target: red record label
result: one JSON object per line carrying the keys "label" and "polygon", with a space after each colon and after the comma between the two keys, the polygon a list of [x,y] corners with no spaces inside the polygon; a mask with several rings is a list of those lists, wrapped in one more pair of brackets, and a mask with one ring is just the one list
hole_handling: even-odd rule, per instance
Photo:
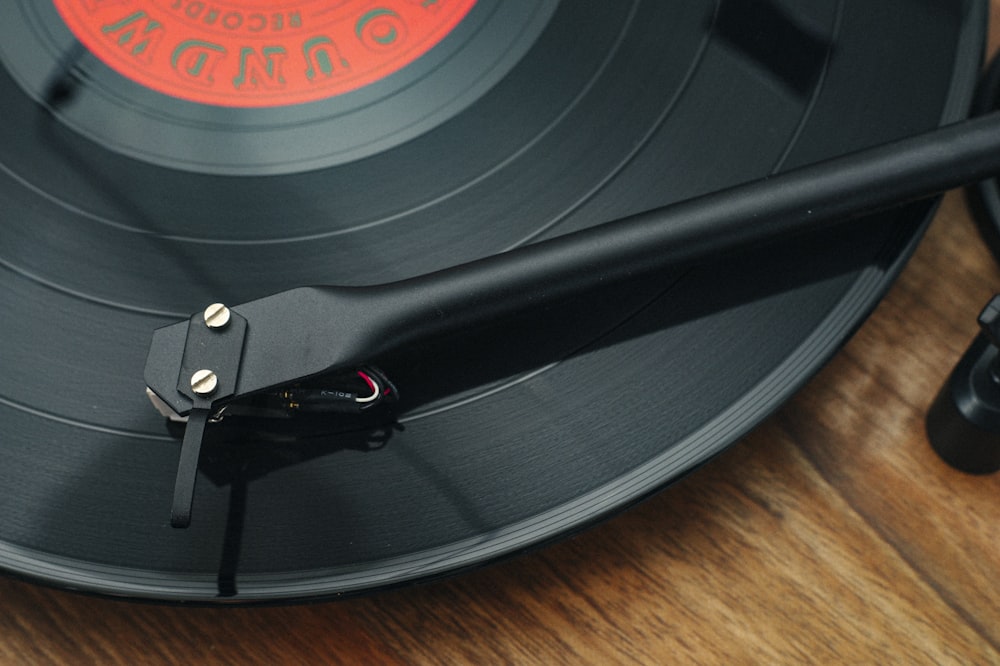
{"label": "red record label", "polygon": [[422,56],[448,35],[469,12],[476,0],[52,0],[73,34],[101,61],[120,74],[158,92],[199,103],[235,107],[274,107],[320,100],[363,87],[391,75]]}

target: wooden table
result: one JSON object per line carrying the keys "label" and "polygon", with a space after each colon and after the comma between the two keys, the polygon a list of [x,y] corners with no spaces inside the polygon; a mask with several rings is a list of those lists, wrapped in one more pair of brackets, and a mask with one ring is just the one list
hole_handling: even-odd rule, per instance
{"label": "wooden table", "polygon": [[[1000,476],[974,477],[951,470],[930,450],[923,431],[926,408],[975,333],[977,311],[1000,286],[1000,273],[969,220],[962,195],[948,194],[924,242],[885,301],[837,358],[783,409],[741,443],[682,483],[603,525],[553,547],[449,580],[349,601],[282,608],[205,608],[163,607],[91,598],[0,578],[0,662],[245,663],[249,661],[382,663],[611,662],[818,662],[1000,663]],[[1000,26],[1000,0],[993,0],[993,24]],[[1000,45],[1000,31],[994,30],[992,45]]]}

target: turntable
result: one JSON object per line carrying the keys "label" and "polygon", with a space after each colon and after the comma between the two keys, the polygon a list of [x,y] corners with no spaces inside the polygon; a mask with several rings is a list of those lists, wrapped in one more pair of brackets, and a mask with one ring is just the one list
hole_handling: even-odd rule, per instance
{"label": "turntable", "polygon": [[[99,594],[165,601],[245,603],[324,599],[395,587],[468,570],[571,535],[630,506],[694,471],[751,431],[806,383],[871,313],[918,244],[936,205],[923,201],[771,242],[632,271],[548,298],[519,287],[520,307],[392,345],[388,341],[427,324],[405,319],[348,372],[329,373],[312,359],[326,348],[297,346],[307,322],[327,315],[307,298],[280,307],[264,341],[244,305],[303,286],[400,284],[473,262],[522,257],[606,223],[926,131],[965,117],[981,59],[987,16],[984,2],[722,2],[573,4],[550,1],[296,2],[145,0],[17,0],[0,9],[1,165],[0,289],[3,392],[0,396],[0,569],[35,581]],[[145,390],[158,354],[153,331],[183,330],[169,381],[192,378],[184,344],[198,329],[202,348],[220,338],[197,318],[212,303],[227,303],[231,319],[221,332],[270,360],[310,362],[280,382],[254,384],[251,407],[203,410],[204,442],[187,467],[193,513],[186,529],[172,529],[170,511],[186,427],[151,408]],[[167,413],[183,419],[190,405],[152,385]],[[316,408],[304,419],[284,418],[310,401]],[[346,395],[345,405],[321,401],[322,392]],[[336,320],[350,329],[361,320],[353,315]]]}

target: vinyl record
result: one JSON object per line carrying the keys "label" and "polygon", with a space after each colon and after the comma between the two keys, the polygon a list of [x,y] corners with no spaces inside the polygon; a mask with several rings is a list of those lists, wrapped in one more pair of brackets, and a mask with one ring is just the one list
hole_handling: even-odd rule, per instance
{"label": "vinyl record", "polygon": [[103,594],[166,600],[247,602],[333,597],[454,573],[571,533],[635,502],[694,469],[752,428],[816,371],[872,309],[916,243],[933,206],[919,204],[826,232],[616,286],[490,327],[373,360],[400,390],[394,412],[377,422],[335,421],[318,431],[274,430],[233,419],[208,428],[190,529],[171,529],[168,514],[181,440],[144,395],[143,368],[152,332],[216,302],[236,304],[295,286],[376,284],[418,275],[936,126],[964,115],[985,40],[986,2],[888,0],[877,4],[829,0],[691,0],[687,2],[557,3],[553,0],[266,2],[258,0],[13,0],[0,7],[0,260],[0,569],[45,582]]}

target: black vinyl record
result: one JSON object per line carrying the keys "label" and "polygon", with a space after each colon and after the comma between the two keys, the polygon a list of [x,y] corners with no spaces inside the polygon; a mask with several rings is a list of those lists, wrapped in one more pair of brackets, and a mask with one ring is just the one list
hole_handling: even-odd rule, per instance
{"label": "black vinyl record", "polygon": [[[71,17],[101,10],[101,0],[11,0],[0,12],[0,569],[49,583],[109,595],[184,601],[268,601],[339,596],[452,573],[566,535],[627,506],[697,467],[753,427],[809,378],[869,313],[916,244],[933,206],[913,205],[831,231],[613,287],[512,321],[375,360],[401,393],[393,418],[363,425],[347,421],[324,432],[271,432],[229,421],[208,428],[191,528],[171,529],[168,512],[181,441],[144,395],[143,368],[152,332],[218,301],[236,304],[299,285],[381,283],[429,272],[936,126],[964,115],[983,49],[986,19],[985,1],[712,0],[606,3],[480,0],[427,49],[385,75],[325,98],[244,105],[156,87],[117,65],[115,47],[149,58],[158,23],[138,22],[174,7],[184,21],[210,21],[206,3],[121,0],[121,20],[98,26],[111,45],[96,53]],[[373,19],[397,16],[392,7],[447,11],[450,3],[350,1],[326,5]],[[226,0],[228,27],[249,31],[259,2]],[[180,42],[167,65],[201,74],[211,59],[182,61]],[[402,24],[375,33],[374,47],[404,35]],[[257,60],[260,90],[281,78]],[[308,45],[280,52],[289,71]],[[308,71],[331,72],[338,63],[327,58]]]}

